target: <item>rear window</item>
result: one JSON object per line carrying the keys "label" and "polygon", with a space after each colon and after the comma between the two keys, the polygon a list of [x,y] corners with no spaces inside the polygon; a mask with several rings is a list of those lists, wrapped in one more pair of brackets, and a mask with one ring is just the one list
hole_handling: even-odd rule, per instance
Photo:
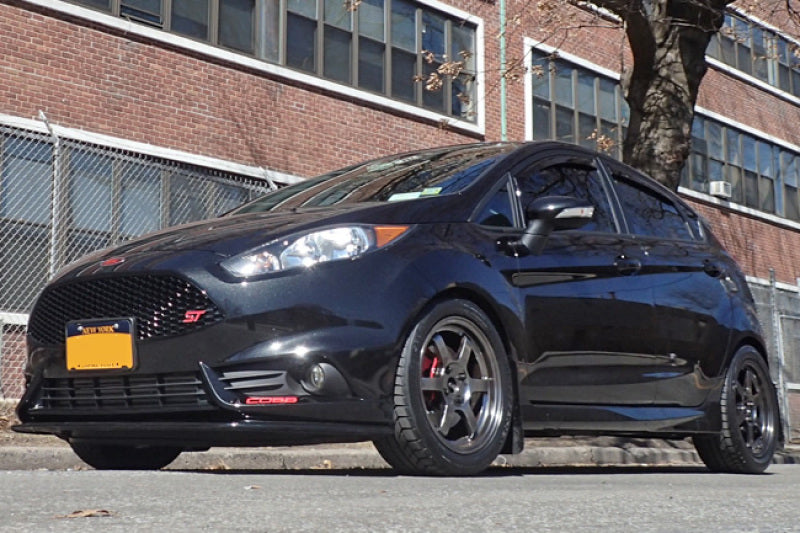
{"label": "rear window", "polygon": [[690,240],[694,238],[689,225],[686,220],[674,205],[668,200],[657,195],[652,191],[639,186],[620,177],[614,176],[615,187],[624,212],[628,227],[631,233],[644,236],[673,239]]}
{"label": "rear window", "polygon": [[314,207],[367,202],[395,202],[457,193],[469,186],[496,162],[518,146],[511,144],[452,147],[405,154],[372,161],[320,176],[270,193],[231,212],[237,214],[307,207]]}

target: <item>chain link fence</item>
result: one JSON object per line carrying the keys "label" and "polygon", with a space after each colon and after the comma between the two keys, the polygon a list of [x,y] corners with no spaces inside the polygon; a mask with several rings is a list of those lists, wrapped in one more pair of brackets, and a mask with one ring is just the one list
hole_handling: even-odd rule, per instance
{"label": "chain link fence", "polygon": [[770,365],[773,381],[777,384],[784,432],[787,441],[800,441],[800,295],[795,288],[779,286],[774,280],[769,284],[749,283],[756,303],[759,320],[763,328],[765,340],[770,356]]}
{"label": "chain link fence", "polygon": [[13,127],[0,125],[0,331],[0,397],[18,398],[21,393],[25,324],[35,298],[48,280],[66,264],[92,251],[114,245],[160,228],[216,216],[269,190],[267,181],[119,149],[102,146]]}

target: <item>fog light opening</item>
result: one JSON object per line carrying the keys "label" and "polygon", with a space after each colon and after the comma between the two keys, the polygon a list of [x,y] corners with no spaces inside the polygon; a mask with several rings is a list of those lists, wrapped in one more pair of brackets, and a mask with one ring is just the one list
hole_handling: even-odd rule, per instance
{"label": "fog light opening", "polygon": [[308,371],[307,377],[307,381],[309,385],[313,391],[317,392],[321,391],[324,386],[325,382],[325,372],[322,366],[318,364],[312,364]]}

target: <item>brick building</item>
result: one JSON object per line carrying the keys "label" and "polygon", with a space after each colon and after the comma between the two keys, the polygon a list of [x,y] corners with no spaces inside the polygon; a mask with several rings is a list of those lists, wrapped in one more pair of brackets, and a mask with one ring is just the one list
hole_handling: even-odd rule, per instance
{"label": "brick building", "polygon": [[[595,147],[597,135],[619,142],[628,118],[618,83],[631,58],[615,18],[590,6],[546,9],[546,4],[507,0],[507,32],[501,32],[501,4],[473,0],[0,0],[0,227],[0,399],[21,395],[22,337],[34,296],[48,277],[78,255],[160,227],[214,215],[272,187],[374,156],[409,149],[482,140],[556,138]],[[772,354],[786,371],[776,376],[788,406],[800,381],[798,277],[800,273],[800,53],[800,31],[784,16],[762,3],[763,12],[749,13],[733,6],[707,52],[710,68],[699,93],[692,156],[683,177],[681,193],[705,215],[751,279],[770,338]],[[462,61],[463,70],[454,77],[443,77],[438,91],[425,90],[431,74],[446,59]],[[712,195],[726,192],[719,182],[730,183],[730,198]],[[800,423],[800,399],[790,413]],[[502,55],[508,64],[505,77],[500,75]]]}

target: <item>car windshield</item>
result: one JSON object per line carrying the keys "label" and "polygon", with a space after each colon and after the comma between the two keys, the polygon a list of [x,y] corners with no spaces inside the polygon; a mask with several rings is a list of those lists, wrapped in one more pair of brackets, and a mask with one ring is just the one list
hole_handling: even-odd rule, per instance
{"label": "car windshield", "polygon": [[280,189],[233,210],[230,214],[238,214],[304,207],[320,207],[338,204],[370,202],[392,202],[457,193],[473,183],[483,172],[504,155],[517,147],[512,144],[487,144],[429,150],[374,160],[329,173]]}

